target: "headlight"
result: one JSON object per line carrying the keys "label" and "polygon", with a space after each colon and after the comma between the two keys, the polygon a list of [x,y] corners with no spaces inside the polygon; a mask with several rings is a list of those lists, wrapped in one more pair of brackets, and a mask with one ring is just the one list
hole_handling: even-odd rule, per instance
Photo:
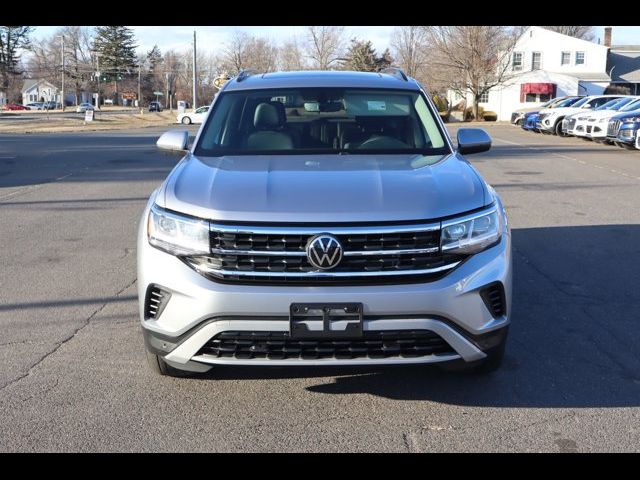
{"label": "headlight", "polygon": [[609,121],[609,118],[602,118],[597,122],[600,123],[605,123]]}
{"label": "headlight", "polygon": [[169,253],[176,255],[205,254],[210,252],[209,239],[209,226],[208,222],[168,212],[154,204],[151,208],[148,219],[148,226],[147,231],[149,243],[154,246]]}
{"label": "headlight", "polygon": [[443,252],[464,253],[475,253],[480,251],[497,241],[502,236],[502,220],[497,208],[493,208],[491,211],[448,221],[443,223],[441,234],[441,248]]}
{"label": "headlight", "polygon": [[628,122],[633,123],[640,122],[640,116],[636,117],[628,118],[626,118],[621,122],[626,123]]}

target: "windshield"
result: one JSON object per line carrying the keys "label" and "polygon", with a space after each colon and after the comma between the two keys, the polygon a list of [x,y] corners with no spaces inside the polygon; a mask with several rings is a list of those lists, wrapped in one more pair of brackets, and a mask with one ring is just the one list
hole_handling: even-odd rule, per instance
{"label": "windshield", "polygon": [[577,103],[582,97],[571,97],[573,98],[568,98],[559,102],[558,104],[552,106],[555,108],[569,107]]}
{"label": "windshield", "polygon": [[617,110],[628,103],[634,99],[630,98],[617,98],[605,103],[599,107],[595,109],[596,111],[603,110]]}
{"label": "windshield", "polygon": [[572,105],[572,107],[581,107],[585,104],[589,102],[594,97],[584,97]]}
{"label": "windshield", "polygon": [[449,153],[444,136],[428,104],[419,92],[392,90],[326,88],[299,88],[237,91],[221,93],[209,114],[194,153],[206,156],[237,155],[323,153],[415,153],[442,154]]}
{"label": "windshield", "polygon": [[634,98],[632,102],[628,104],[621,108],[620,109],[619,111],[631,111],[635,110],[640,109],[640,98]]}

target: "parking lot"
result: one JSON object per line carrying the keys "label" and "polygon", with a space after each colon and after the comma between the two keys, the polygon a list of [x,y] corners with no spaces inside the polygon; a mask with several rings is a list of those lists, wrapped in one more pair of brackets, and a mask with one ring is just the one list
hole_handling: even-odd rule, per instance
{"label": "parking lot", "polygon": [[179,158],[159,153],[153,146],[162,129],[43,135],[0,135],[0,264],[0,451],[552,451],[640,451],[640,287],[640,153],[577,139],[530,133],[510,125],[486,124],[494,143],[490,152],[467,157],[503,197],[512,229],[514,253],[514,292],[511,327],[505,363],[498,372],[485,376],[455,375],[430,367],[351,369],[219,368],[204,377],[181,379],[154,376],[147,367],[137,312],[135,239],[138,219],[148,197]]}

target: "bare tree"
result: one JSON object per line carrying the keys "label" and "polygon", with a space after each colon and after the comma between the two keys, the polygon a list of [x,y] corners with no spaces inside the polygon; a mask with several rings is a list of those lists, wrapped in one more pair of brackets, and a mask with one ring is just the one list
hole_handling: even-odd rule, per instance
{"label": "bare tree", "polygon": [[253,68],[261,72],[267,72],[275,70],[277,66],[278,53],[278,49],[276,45],[268,39],[259,37],[255,37],[243,32],[236,31],[233,35],[229,43],[224,48],[222,59],[226,70],[234,74],[244,69]]}
{"label": "bare tree", "polygon": [[391,41],[391,45],[396,62],[409,76],[416,78],[420,80],[424,73],[425,68],[427,64],[427,36],[424,27],[418,26],[402,26],[395,29],[392,34]]}
{"label": "bare tree", "polygon": [[541,27],[555,32],[574,37],[585,40],[591,41],[595,39],[594,26],[543,26]]}
{"label": "bare tree", "polygon": [[279,51],[279,69],[285,71],[293,71],[304,70],[306,67],[303,52],[298,43],[298,41],[294,36],[291,40],[284,42]]}
{"label": "bare tree", "polygon": [[327,70],[338,64],[345,45],[344,34],[344,27],[332,26],[309,26],[307,32],[307,46],[306,50],[307,56],[312,60],[312,67],[321,70]]}
{"label": "bare tree", "polygon": [[428,41],[433,46],[433,71],[438,72],[439,80],[447,83],[450,88],[464,96],[469,92],[473,97],[473,114],[477,119],[478,111],[478,103],[481,96],[492,88],[502,84],[509,79],[511,72],[509,68],[509,59],[517,38],[511,28],[500,26],[431,26],[426,28]]}

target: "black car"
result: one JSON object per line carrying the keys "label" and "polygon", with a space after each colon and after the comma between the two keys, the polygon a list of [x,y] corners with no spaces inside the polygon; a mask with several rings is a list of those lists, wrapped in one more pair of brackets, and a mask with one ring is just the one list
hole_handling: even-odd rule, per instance
{"label": "black car", "polygon": [[160,103],[161,102],[154,101],[149,104],[149,112],[160,112],[162,111],[162,107]]}

